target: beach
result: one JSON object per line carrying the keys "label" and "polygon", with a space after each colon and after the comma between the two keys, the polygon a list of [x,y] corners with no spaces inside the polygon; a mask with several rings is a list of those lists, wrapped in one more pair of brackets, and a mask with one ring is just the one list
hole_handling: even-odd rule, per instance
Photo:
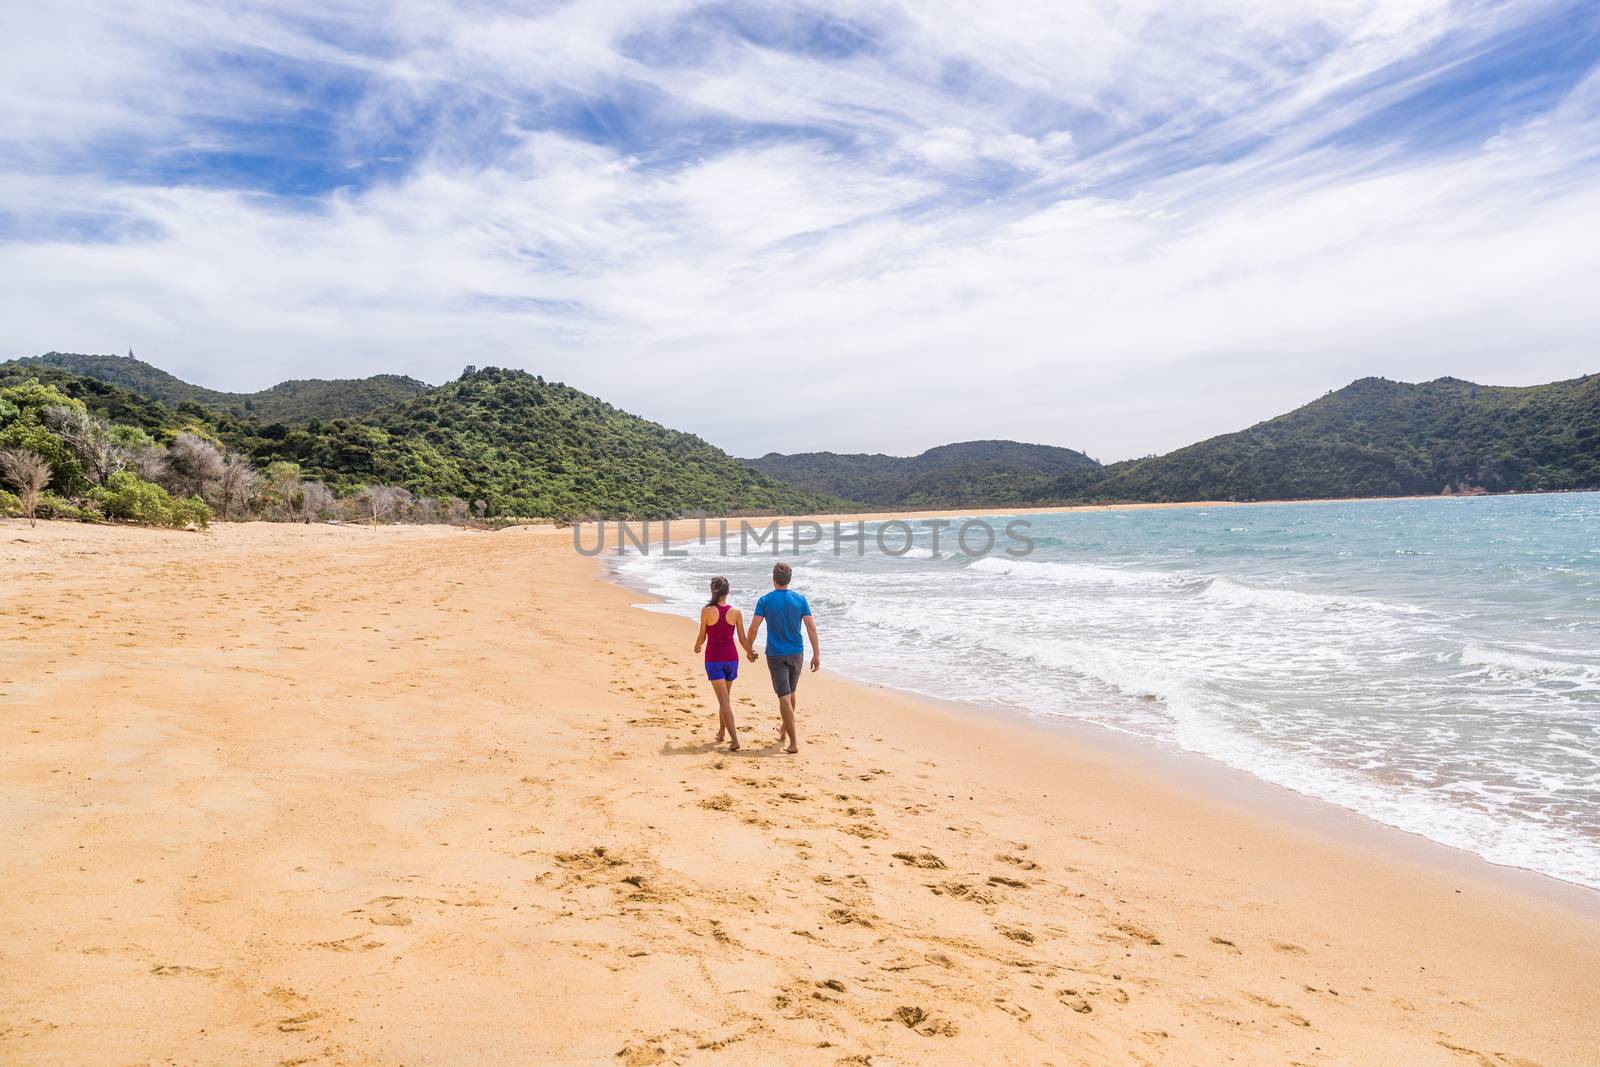
{"label": "beach", "polygon": [[748,749],[733,755],[714,747],[715,705],[693,652],[693,622],[647,613],[561,530],[222,524],[205,533],[1,522],[0,829],[9,841],[0,878],[0,1060],[7,1063],[1210,1063],[1578,1065],[1600,1062],[1600,907],[1593,892],[1515,876],[1465,855],[1295,814],[1311,803],[1263,788],[1232,791],[1112,745],[817,673],[800,683],[800,755],[771,747],[774,705],[761,664],[749,664],[733,692]]}

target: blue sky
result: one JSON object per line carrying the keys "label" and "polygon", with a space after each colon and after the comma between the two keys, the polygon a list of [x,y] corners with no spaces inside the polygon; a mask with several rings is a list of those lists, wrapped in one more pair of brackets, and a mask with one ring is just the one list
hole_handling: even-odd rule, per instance
{"label": "blue sky", "polygon": [[1036,3],[562,2],[218,3],[8,5],[0,17],[0,354],[127,351],[213,388],[259,388],[283,378],[401,372],[441,382],[469,363],[527,367],[744,454],[817,448],[910,452],[958,438],[1008,437],[1065,444],[1109,460],[1163,450],[1283,411],[1363,374],[1526,384],[1600,369],[1600,174],[1600,4],[1337,0],[1278,3]]}

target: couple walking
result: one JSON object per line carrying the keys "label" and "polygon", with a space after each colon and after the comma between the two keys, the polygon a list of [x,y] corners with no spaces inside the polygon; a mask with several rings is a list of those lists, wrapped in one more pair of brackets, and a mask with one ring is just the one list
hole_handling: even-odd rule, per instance
{"label": "couple walking", "polygon": [[705,649],[705,669],[719,703],[719,728],[716,741],[721,742],[726,734],[732,752],[740,749],[730,698],[731,683],[738,677],[740,645],[752,662],[758,657],[754,644],[764,622],[767,626],[766,658],[781,717],[778,743],[788,742],[784,752],[798,752],[795,724],[795,696],[803,661],[802,625],[812,648],[810,670],[819,670],[820,656],[817,633],[807,598],[788,589],[793,570],[787,563],[777,562],[772,569],[773,589],[758,599],[748,632],[740,611],[726,604],[730,583],[721,575],[710,580],[711,600],[700,612],[700,625],[694,651]]}

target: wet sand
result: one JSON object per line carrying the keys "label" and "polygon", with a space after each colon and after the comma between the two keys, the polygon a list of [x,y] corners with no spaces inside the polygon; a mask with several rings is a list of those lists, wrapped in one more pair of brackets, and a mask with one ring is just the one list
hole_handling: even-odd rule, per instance
{"label": "wet sand", "polygon": [[732,756],[714,747],[715,707],[691,649],[694,624],[643,612],[559,531],[227,525],[206,534],[0,522],[0,833],[0,1061],[8,1063],[951,1063],[1592,1064],[1600,1061],[1600,919],[1581,894],[1533,893],[1465,858],[1455,867],[1277,812],[1270,790],[1227,794],[1108,746],[817,674],[801,682],[801,755],[771,748],[772,700],[759,662],[735,686],[749,750]]}

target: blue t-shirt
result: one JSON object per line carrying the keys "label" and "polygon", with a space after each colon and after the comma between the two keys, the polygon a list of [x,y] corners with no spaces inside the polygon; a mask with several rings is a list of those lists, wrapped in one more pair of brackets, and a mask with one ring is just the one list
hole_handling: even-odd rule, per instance
{"label": "blue t-shirt", "polygon": [[766,620],[767,630],[766,654],[781,656],[803,654],[802,619],[812,614],[804,596],[786,589],[773,589],[758,599],[753,615]]}

